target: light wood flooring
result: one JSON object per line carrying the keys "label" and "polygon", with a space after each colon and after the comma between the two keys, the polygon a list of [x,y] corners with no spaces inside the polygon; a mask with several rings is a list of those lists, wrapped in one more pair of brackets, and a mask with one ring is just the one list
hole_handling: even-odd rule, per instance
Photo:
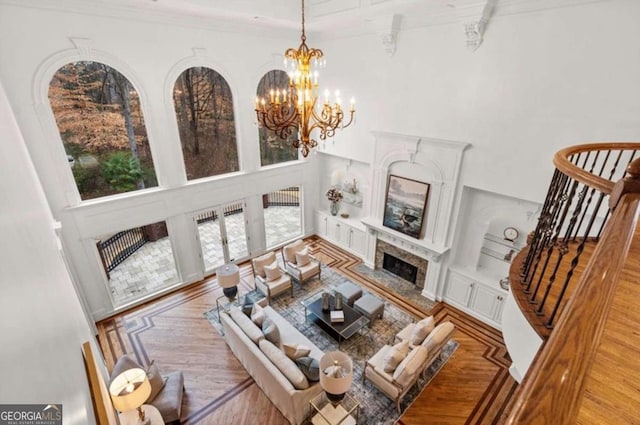
{"label": "light wood flooring", "polygon": [[[286,420],[269,401],[228,348],[224,340],[202,314],[215,306],[215,299],[223,294],[214,277],[152,302],[98,323],[99,339],[109,370],[121,354],[130,353],[144,366],[154,360],[162,373],[180,369],[184,372],[186,392],[183,402],[182,424],[287,424]],[[517,385],[508,372],[510,362],[500,332],[445,304],[439,303],[429,312],[397,296],[387,294],[379,284],[355,272],[354,267],[360,262],[357,258],[321,239],[312,237],[308,242],[315,256],[338,272],[378,293],[416,317],[434,314],[437,322],[450,319],[457,327],[455,338],[461,345],[438,374],[401,417],[399,423],[403,425],[432,424],[495,424]],[[254,288],[251,266],[246,263],[241,266],[241,292]]]}

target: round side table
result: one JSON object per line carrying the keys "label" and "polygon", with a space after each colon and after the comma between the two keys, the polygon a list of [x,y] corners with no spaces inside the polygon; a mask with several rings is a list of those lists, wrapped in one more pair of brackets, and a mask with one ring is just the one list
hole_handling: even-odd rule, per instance
{"label": "round side table", "polygon": [[239,268],[237,265],[229,263],[217,268],[216,273],[219,285],[223,288],[224,295],[231,299],[235,298],[238,291],[237,286],[240,281]]}
{"label": "round side table", "polygon": [[[149,420],[150,425],[165,425],[165,424],[159,411],[154,406],[145,404],[141,407],[145,413],[145,418]],[[119,414],[120,425],[139,425],[138,410],[130,410],[132,411],[123,412]]]}

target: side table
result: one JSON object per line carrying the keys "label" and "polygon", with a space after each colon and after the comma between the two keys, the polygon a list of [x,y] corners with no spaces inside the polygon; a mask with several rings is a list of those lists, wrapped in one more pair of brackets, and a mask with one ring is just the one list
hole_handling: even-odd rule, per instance
{"label": "side table", "polygon": [[[141,407],[145,413],[145,418],[149,419],[150,425],[166,425],[158,409],[151,405],[146,404]],[[130,410],[132,411],[123,412],[119,414],[119,420],[121,425],[139,425],[138,410]]]}
{"label": "side table", "polygon": [[327,398],[326,393],[323,391],[310,401],[312,412],[311,424],[316,425],[356,425],[358,421],[360,403],[348,394],[345,394],[344,399],[336,405],[332,404]]}

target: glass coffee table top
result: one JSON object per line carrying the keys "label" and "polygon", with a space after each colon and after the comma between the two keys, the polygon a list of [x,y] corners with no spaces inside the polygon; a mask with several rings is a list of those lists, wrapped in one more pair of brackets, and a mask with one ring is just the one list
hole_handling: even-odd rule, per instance
{"label": "glass coffee table top", "polygon": [[[305,318],[311,316],[319,326],[323,328],[339,342],[348,339],[357,333],[363,328],[369,324],[370,320],[344,302],[343,304],[344,322],[331,322],[330,311],[322,311],[322,298],[323,290],[300,302],[305,308]],[[330,305],[332,311],[335,304],[335,299],[333,295],[329,293]]]}

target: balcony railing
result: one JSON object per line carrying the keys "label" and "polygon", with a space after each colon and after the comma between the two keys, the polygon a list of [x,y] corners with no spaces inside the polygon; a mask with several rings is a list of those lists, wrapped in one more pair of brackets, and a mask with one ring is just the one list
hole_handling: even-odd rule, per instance
{"label": "balcony railing", "polygon": [[575,423],[587,379],[604,327],[635,230],[640,209],[640,159],[635,159],[640,143],[610,143],[574,146],[558,152],[553,160],[556,168],[536,229],[529,235],[527,247],[517,256],[511,269],[511,288],[521,309],[546,341],[513,398],[503,418],[502,424],[547,424],[562,425]]}

